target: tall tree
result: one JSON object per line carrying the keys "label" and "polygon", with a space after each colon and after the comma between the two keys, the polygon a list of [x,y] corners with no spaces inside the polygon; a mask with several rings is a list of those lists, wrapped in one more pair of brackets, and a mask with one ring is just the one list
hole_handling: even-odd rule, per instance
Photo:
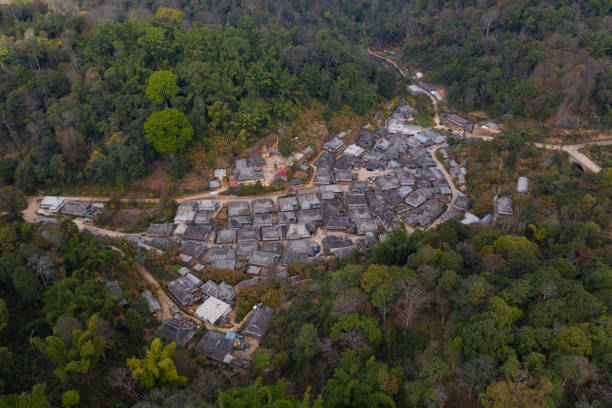
{"label": "tall tree", "polygon": [[187,383],[187,378],[179,375],[172,359],[177,344],[173,342],[164,347],[161,339],[155,338],[152,342],[149,348],[145,349],[145,356],[142,360],[134,357],[127,360],[127,364],[131,371],[133,376],[142,388],[151,388],[156,386],[169,385],[183,385]]}
{"label": "tall tree", "polygon": [[150,76],[148,80],[148,85],[145,91],[146,95],[153,104],[158,105],[164,103],[167,108],[168,104],[168,100],[179,92],[180,89],[177,84],[177,76],[170,71],[157,71]]}
{"label": "tall tree", "polygon": [[173,154],[182,151],[193,138],[194,131],[186,115],[174,108],[165,108],[164,110],[151,114],[144,124],[147,141],[153,145],[157,152],[164,154]]}

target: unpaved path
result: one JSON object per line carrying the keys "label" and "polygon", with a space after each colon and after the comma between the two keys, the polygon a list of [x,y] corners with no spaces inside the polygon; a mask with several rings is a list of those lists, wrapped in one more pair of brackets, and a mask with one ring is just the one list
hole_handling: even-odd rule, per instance
{"label": "unpaved path", "polygon": [[436,167],[441,171],[445,178],[448,184],[451,189],[451,200],[448,205],[446,211],[425,229],[426,231],[435,228],[444,218],[446,214],[450,211],[457,199],[459,192],[454,183],[451,176],[446,170],[443,164],[437,157],[435,153],[439,148],[447,147],[447,143],[443,143],[437,145],[431,146],[428,150],[436,163]]}

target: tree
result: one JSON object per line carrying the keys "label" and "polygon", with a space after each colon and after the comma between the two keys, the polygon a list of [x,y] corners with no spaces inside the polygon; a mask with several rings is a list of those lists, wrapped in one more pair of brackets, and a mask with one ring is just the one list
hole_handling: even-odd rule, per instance
{"label": "tree", "polygon": [[179,375],[172,359],[177,344],[173,342],[164,347],[161,339],[155,338],[152,342],[149,348],[145,349],[145,356],[142,360],[134,357],[127,360],[127,366],[131,369],[132,375],[138,382],[141,387],[148,388],[165,385],[183,385],[187,383],[187,378]]}
{"label": "tree", "polygon": [[306,323],[301,328],[297,336],[294,341],[294,353],[295,359],[300,365],[307,362],[318,353],[320,342],[316,327],[310,323]]}
{"label": "tree", "polygon": [[45,393],[46,384],[37,384],[33,386],[31,393],[24,392],[19,395],[10,395],[0,400],[0,408],[51,408],[51,405],[48,400]]}
{"label": "tree", "polygon": [[144,337],[144,324],[143,319],[139,313],[135,309],[131,308],[126,312],[125,319],[125,324],[128,328],[131,339],[136,341]]}
{"label": "tree", "polygon": [[549,398],[555,391],[552,383],[545,377],[540,377],[539,382],[535,387],[531,387],[526,384],[518,384],[505,380],[494,383],[488,386],[485,392],[480,395],[480,401],[483,408],[520,408],[524,407],[543,408],[549,407]]}
{"label": "tree", "polygon": [[384,98],[389,99],[393,98],[395,96],[396,88],[396,79],[395,72],[389,69],[384,69],[378,72],[378,91]]}
{"label": "tree", "polygon": [[562,354],[568,354],[584,356],[592,354],[592,342],[582,330],[578,327],[562,326],[559,332],[552,341],[553,347]]}
{"label": "tree", "polygon": [[70,408],[75,407],[77,406],[80,400],[80,396],[77,390],[68,390],[62,394],[62,406],[66,408]]}
{"label": "tree", "polygon": [[0,333],[8,326],[9,314],[8,309],[4,300],[0,298]]}
{"label": "tree", "polygon": [[384,265],[378,265],[374,264],[369,266],[367,270],[362,274],[360,284],[362,288],[365,292],[369,294],[376,288],[382,284],[391,280],[391,278],[388,271],[388,267]]}
{"label": "tree", "polygon": [[288,136],[285,135],[280,138],[278,143],[278,147],[279,151],[284,157],[288,157],[292,154],[295,149],[295,146],[292,139]]}
{"label": "tree", "polygon": [[416,318],[418,313],[422,307],[429,303],[431,296],[426,291],[424,287],[413,277],[402,278],[398,283],[399,288],[400,286],[400,295],[396,302],[395,308],[401,316],[401,321],[404,327],[408,329]]}
{"label": "tree", "polygon": [[399,286],[392,281],[388,281],[383,283],[374,290],[371,297],[371,301],[372,305],[378,309],[383,315],[383,321],[386,321],[386,316],[391,307],[393,302],[397,297],[401,290]]}
{"label": "tree", "polygon": [[278,381],[275,385],[269,386],[264,386],[261,376],[253,384],[245,387],[236,387],[228,390],[221,393],[217,399],[217,405],[226,408],[260,408],[275,407],[298,408],[323,408],[323,402],[320,396],[315,400],[311,402],[310,397],[310,386],[307,390],[301,402],[290,395],[286,394],[285,389],[289,383]]}
{"label": "tree", "polygon": [[192,127],[187,117],[181,112],[173,108],[165,108],[164,110],[151,114],[144,124],[147,141],[153,145],[157,152],[164,154],[168,153],[173,154],[182,151],[192,139],[194,132]]}
{"label": "tree", "polygon": [[169,71],[157,71],[150,76],[148,80],[148,85],[145,92],[151,102],[156,105],[160,105],[164,102],[166,107],[168,106],[168,99],[176,95],[180,89],[176,83],[177,81],[177,76],[173,73]]}
{"label": "tree", "polygon": [[104,337],[97,335],[99,317],[95,313],[89,320],[85,331],[78,329],[73,332],[71,345],[66,345],[58,336],[49,336],[43,340],[37,337],[31,340],[32,344],[42,353],[54,363],[58,367],[53,371],[57,377],[64,382],[68,379],[68,374],[73,373],[78,373],[83,374],[94,368],[97,364],[102,356],[102,352],[106,345]]}

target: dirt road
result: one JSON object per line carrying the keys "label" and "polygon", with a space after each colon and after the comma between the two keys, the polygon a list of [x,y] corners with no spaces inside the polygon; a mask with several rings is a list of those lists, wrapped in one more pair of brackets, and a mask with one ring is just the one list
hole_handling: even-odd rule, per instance
{"label": "dirt road", "polygon": [[444,218],[446,214],[450,211],[454,204],[459,194],[459,192],[454,183],[451,176],[446,170],[443,164],[437,157],[435,153],[439,148],[447,147],[446,143],[432,146],[428,149],[436,163],[436,167],[441,171],[445,178],[448,184],[451,189],[451,199],[446,210],[442,215],[426,228],[426,231],[435,228]]}

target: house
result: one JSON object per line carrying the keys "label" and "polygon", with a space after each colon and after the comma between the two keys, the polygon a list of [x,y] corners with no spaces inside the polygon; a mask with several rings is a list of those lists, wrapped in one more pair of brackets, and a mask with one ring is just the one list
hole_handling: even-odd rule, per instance
{"label": "house", "polygon": [[92,202],[70,201],[66,201],[61,209],[61,213],[66,215],[78,217],[83,217],[88,210],[90,209]]}
{"label": "house", "polygon": [[187,241],[182,243],[181,247],[181,251],[189,256],[193,259],[197,260],[201,259],[204,255],[206,251],[206,247],[196,243]]}
{"label": "house", "polygon": [[337,153],[344,145],[343,141],[339,138],[337,137],[333,137],[322,146],[323,149],[333,153]]}
{"label": "house", "polygon": [[357,233],[359,235],[364,235],[368,233],[369,232],[376,232],[378,229],[378,224],[375,219],[369,218],[362,218],[354,220],[356,225]]}
{"label": "house", "polygon": [[309,239],[299,239],[297,240],[287,241],[287,245],[286,248],[287,252],[292,253],[297,253],[304,254],[310,256],[313,254],[313,251],[311,243]]}
{"label": "house", "polygon": [[345,231],[350,227],[350,222],[348,217],[330,216],[326,218],[326,229],[329,230],[341,231]]}
{"label": "house", "polygon": [[396,189],[400,187],[400,183],[396,176],[391,174],[387,174],[379,177],[376,179],[375,184],[379,191],[386,191]]}
{"label": "house", "polygon": [[506,215],[510,216],[513,215],[513,204],[512,200],[508,197],[501,197],[497,199],[497,213],[500,215]]}
{"label": "house", "polygon": [[280,256],[283,252],[283,245],[281,242],[275,241],[263,241],[260,245],[260,250],[264,252],[274,253]]}
{"label": "house", "polygon": [[224,302],[229,304],[233,304],[236,298],[236,294],[232,286],[224,282],[217,284],[210,279],[201,286],[201,291],[205,296],[214,297]]}
{"label": "house", "polygon": [[258,250],[259,248],[259,244],[255,241],[247,241],[245,242],[238,242],[237,247],[236,254],[238,258],[246,260],[252,252]]}
{"label": "house", "polygon": [[177,241],[163,238],[159,237],[154,237],[149,243],[150,246],[157,249],[164,251],[168,250],[171,246],[178,246],[178,245]]}
{"label": "house", "polygon": [[253,217],[249,215],[246,215],[242,216],[238,216],[228,217],[228,227],[233,228],[237,228],[248,227],[253,225]]}
{"label": "house", "polygon": [[385,200],[391,207],[395,207],[403,203],[403,200],[404,196],[403,196],[399,193],[399,189],[392,189],[394,190],[389,190],[382,193],[383,196]]}
{"label": "house", "polygon": [[336,216],[346,216],[346,210],[343,201],[337,200],[328,201],[324,202],[323,207],[323,212],[325,217]]}
{"label": "house", "polygon": [[427,200],[427,199],[421,192],[417,190],[412,192],[408,194],[404,200],[404,202],[414,208],[418,208],[420,205],[424,204]]}
{"label": "house", "polygon": [[242,288],[256,285],[266,280],[262,277],[252,277],[252,278],[241,281],[235,286],[238,290]]}
{"label": "house", "polygon": [[351,144],[343,151],[342,155],[345,156],[349,156],[359,158],[364,154],[364,149],[355,144]]}
{"label": "house", "polygon": [[252,201],[251,206],[252,204],[253,214],[257,215],[258,214],[266,214],[278,212],[274,202],[271,198],[259,198],[261,199],[256,199]]}
{"label": "house", "polygon": [[212,219],[212,212],[202,211],[197,213],[194,222],[197,225],[202,225],[204,224],[209,225]]}
{"label": "house", "polygon": [[216,211],[219,207],[219,203],[214,200],[208,199],[204,199],[199,202],[198,207],[198,211],[201,212],[212,212]]}
{"label": "house", "polygon": [[323,252],[328,255],[335,255],[340,257],[344,256],[350,252],[355,249],[355,248],[351,239],[347,237],[346,239],[337,236],[329,235],[324,238],[322,242],[323,248]]}
{"label": "house", "polygon": [[272,308],[265,306],[254,309],[252,312],[251,316],[247,324],[241,331],[242,334],[251,337],[262,339],[266,333],[270,324],[274,311]]}
{"label": "house", "polygon": [[247,273],[253,275],[259,275],[261,271],[262,268],[258,266],[253,265],[249,265],[248,270],[247,268]]}
{"label": "house", "polygon": [[225,302],[221,301],[221,300],[214,297],[208,297],[203,304],[198,307],[195,312],[196,317],[203,321],[206,321],[213,325],[222,317],[227,315],[231,310],[231,306]]}
{"label": "house", "polygon": [[188,320],[178,317],[171,317],[162,323],[162,325],[156,330],[170,342],[174,342],[179,345],[184,346],[194,337],[198,330],[198,326],[197,326]]}
{"label": "house", "polygon": [[243,216],[247,216],[251,215],[250,207],[250,203],[247,201],[229,201],[228,204],[228,217]]}
{"label": "house", "polygon": [[297,199],[301,209],[303,210],[310,209],[317,209],[321,207],[321,202],[318,197],[316,193],[309,193],[307,194],[297,195]]}
{"label": "house", "polygon": [[334,185],[329,185],[321,186],[320,191],[321,199],[325,201],[333,200],[342,199],[343,195],[344,195],[344,191],[341,186],[337,184],[332,184]]}
{"label": "house", "polygon": [[45,210],[51,213],[55,213],[60,212],[66,203],[67,202],[66,198],[62,197],[52,196],[47,196],[40,202],[40,208]]}
{"label": "house", "polygon": [[210,190],[214,190],[221,187],[221,182],[217,180],[211,180],[208,185]]}
{"label": "house", "polygon": [[146,300],[148,304],[149,310],[151,313],[155,313],[162,310],[161,306],[158,300],[158,299],[155,298],[150,290],[146,290],[141,293],[142,295]]}
{"label": "house", "polygon": [[385,151],[391,146],[391,142],[389,140],[385,139],[379,139],[375,144],[374,148],[380,151]]}
{"label": "house", "polygon": [[292,196],[293,197],[284,197],[278,198],[278,204],[280,208],[280,211],[284,212],[285,211],[293,211],[298,210],[300,209],[299,204],[296,197]]}
{"label": "house", "polygon": [[526,177],[519,177],[517,184],[517,192],[524,194],[528,192],[528,178]]}
{"label": "house", "polygon": [[298,223],[307,224],[318,226],[322,225],[323,219],[320,209],[307,209],[305,210],[301,210],[297,212]]}
{"label": "house", "polygon": [[337,184],[338,183],[350,183],[354,180],[355,176],[354,175],[351,171],[347,170],[334,170],[334,178]]}
{"label": "house", "polygon": [[349,191],[353,193],[363,193],[369,189],[369,186],[367,181],[363,180],[356,180],[351,183]]}
{"label": "house", "polygon": [[236,240],[237,234],[236,229],[225,229],[218,231],[218,232],[216,236],[216,243],[219,244],[232,244],[236,242]]}
{"label": "house", "polygon": [[397,194],[401,197],[402,201],[406,198],[407,195],[413,191],[412,187],[408,186],[402,186],[397,190]]}
{"label": "house", "polygon": [[394,230],[398,226],[400,221],[396,214],[391,211],[390,211],[377,215],[377,218],[385,230],[386,232],[390,232]]}
{"label": "house", "polygon": [[349,209],[349,213],[350,217],[354,222],[358,219],[371,218],[371,216],[370,209],[366,206],[350,206]]}
{"label": "house", "polygon": [[210,234],[212,230],[212,226],[205,224],[199,224],[201,225],[188,226],[185,230],[182,236],[185,239],[189,239],[201,241],[207,241]]}
{"label": "house", "polygon": [[375,138],[373,134],[367,131],[366,130],[359,138],[357,142],[357,145],[362,148],[366,149],[370,149],[375,140]]}
{"label": "house", "polygon": [[291,264],[295,262],[298,262],[306,260],[309,256],[312,256],[312,251],[310,254],[298,253],[293,252],[285,251],[281,262],[283,266],[286,266]]}
{"label": "house", "polygon": [[406,169],[402,168],[396,170],[396,176],[398,179],[401,186],[415,186],[416,184],[416,178],[414,174]]}
{"label": "house", "polygon": [[253,216],[253,227],[258,228],[262,227],[273,226],[274,224],[274,219],[273,214],[267,213],[263,214],[260,214]]}
{"label": "house", "polygon": [[179,207],[177,210],[174,220],[175,225],[176,224],[189,224],[193,223],[194,219],[195,219],[196,213],[195,209],[191,208],[184,208]]}
{"label": "house", "polygon": [[253,155],[250,159],[247,160],[247,165],[252,168],[259,169],[265,166],[266,166],[266,162],[262,155],[258,153],[258,154]]}
{"label": "house", "polygon": [[226,334],[215,330],[208,330],[194,349],[203,354],[207,357],[216,361],[230,363],[233,359],[231,354],[234,349],[234,341],[226,336]]}
{"label": "house", "polygon": [[262,241],[282,240],[283,236],[283,230],[282,226],[278,225],[276,226],[266,226],[262,227],[261,232],[262,230]]}
{"label": "house", "polygon": [[347,204],[349,207],[362,206],[367,206],[367,199],[365,194],[360,194],[351,192],[347,192],[346,195],[346,200]]}
{"label": "house", "polygon": [[212,269],[219,270],[232,270],[237,269],[237,265],[240,265],[233,259],[221,259],[219,260],[214,260],[210,262],[210,266]]}
{"label": "house", "polygon": [[452,125],[454,125],[466,131],[471,132],[474,130],[474,124],[463,118],[455,114],[441,114],[440,116],[446,119]]}
{"label": "house", "polygon": [[259,228],[253,227],[243,227],[238,230],[237,237],[237,241],[239,242],[252,241],[256,241],[260,240],[260,232]]}
{"label": "house", "polygon": [[250,184],[255,183],[259,180],[260,181],[265,181],[262,173],[251,167],[241,167],[237,168],[232,172],[234,181],[237,184]]}
{"label": "house", "polygon": [[350,170],[353,166],[354,161],[350,159],[346,156],[343,156],[335,162],[333,166],[333,170],[336,171],[346,171]]}
{"label": "house", "polygon": [[221,169],[214,169],[213,176],[214,174],[214,177],[220,180],[226,177],[227,175],[227,170],[223,168],[219,168]]}
{"label": "house", "polygon": [[175,225],[171,223],[164,223],[162,224],[150,224],[145,234],[147,235],[156,236],[169,236],[171,235],[173,230],[174,230]]}
{"label": "house", "polygon": [[207,258],[207,262],[222,260],[234,260],[236,255],[235,250],[230,247],[222,247],[218,248],[210,248],[208,252]]}
{"label": "house", "polygon": [[250,256],[248,260],[250,264],[262,267],[268,267],[273,265],[277,263],[280,258],[277,254],[259,251],[254,251]]}
{"label": "house", "polygon": [[167,286],[168,290],[173,296],[177,300],[184,306],[191,306],[200,300],[201,296],[199,286],[196,281],[190,278],[188,274],[171,281]]}
{"label": "house", "polygon": [[315,172],[315,174],[313,180],[313,184],[318,185],[327,185],[332,183],[333,181],[333,174],[331,169],[329,168],[322,167],[318,167]]}
{"label": "house", "polygon": [[331,168],[335,162],[335,158],[333,154],[328,151],[323,151],[318,158],[313,164],[317,169],[321,167],[322,168],[326,168],[331,169]]}
{"label": "house", "polygon": [[279,213],[277,219],[277,223],[280,225],[288,225],[297,222],[297,216],[295,211],[284,211]]}
{"label": "house", "polygon": [[308,161],[315,153],[315,150],[312,146],[308,146],[301,151],[301,152]]}
{"label": "house", "polygon": [[414,84],[412,84],[408,86],[408,90],[411,94],[415,96],[423,94],[426,94],[426,91],[418,86]]}

